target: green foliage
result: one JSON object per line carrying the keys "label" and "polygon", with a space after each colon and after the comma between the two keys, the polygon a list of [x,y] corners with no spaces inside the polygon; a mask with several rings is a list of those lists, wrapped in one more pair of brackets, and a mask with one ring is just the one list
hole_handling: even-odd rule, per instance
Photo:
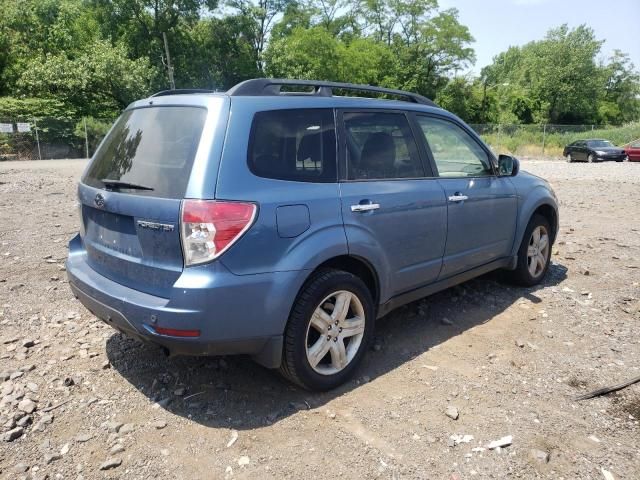
{"label": "green foliage", "polygon": [[107,39],[113,44],[120,43],[126,45],[129,57],[134,59],[145,58],[153,68],[154,75],[151,88],[157,90],[169,88],[167,73],[167,61],[164,50],[163,33],[167,35],[170,45],[174,47],[170,52],[175,65],[175,77],[177,87],[189,87],[190,74],[189,69],[181,68],[188,65],[192,55],[191,29],[201,20],[202,16],[211,13],[218,5],[217,0],[88,0],[91,6],[90,10],[98,21],[101,37]]}
{"label": "green foliage", "polygon": [[87,139],[89,151],[89,156],[93,154],[99,144],[106,135],[114,122],[107,120],[96,119],[92,117],[87,117],[77,122],[74,129],[74,135],[83,142]]}
{"label": "green foliage", "polygon": [[485,84],[496,88],[488,94],[496,99],[495,112],[487,112],[486,117],[505,123],[559,123],[564,124],[597,123],[610,123],[617,124],[636,119],[640,116],[640,101],[637,96],[640,92],[640,79],[627,55],[616,51],[606,64],[597,65],[596,59],[603,42],[595,38],[594,31],[583,24],[572,31],[565,25],[550,31],[543,40],[535,41],[521,47],[513,47],[495,57],[493,64],[483,69],[481,78]]}
{"label": "green foliage", "polygon": [[190,78],[188,85],[209,88],[227,89],[239,82],[251,78],[259,77],[260,73],[258,69],[258,57],[250,40],[252,33],[252,24],[245,16],[237,15],[220,18],[212,18],[200,21],[193,29],[191,36],[193,46],[188,60],[189,67],[185,69]]}
{"label": "green foliage", "polygon": [[482,123],[567,123],[622,124],[640,119],[640,77],[627,54],[617,51],[605,62],[596,62],[602,43],[586,25],[571,30],[565,25],[551,30],[543,39],[518,47],[512,47],[496,56],[492,65],[483,69],[480,79],[457,76],[474,62],[473,39],[467,27],[459,22],[457,9],[440,9],[437,0],[224,0],[0,0],[0,115],[35,117],[40,116],[114,118],[130,101],[170,87],[168,61],[163,41],[166,34],[176,87],[226,89],[243,80],[267,75],[280,77],[311,78],[370,84],[414,91],[434,99],[467,121]]}
{"label": "green foliage", "polygon": [[472,123],[480,123],[483,119],[483,95],[482,86],[465,78],[459,77],[453,79],[444,86],[438,93],[435,100],[438,105],[445,109],[450,111]]}
{"label": "green foliage", "polygon": [[628,55],[616,49],[607,63],[601,66],[605,85],[604,96],[599,107],[599,117],[603,123],[615,123],[626,122],[640,118],[640,77]]}
{"label": "green foliage", "polygon": [[238,14],[248,20],[251,30],[249,37],[253,47],[253,54],[257,61],[257,69],[262,72],[264,68],[262,56],[266,46],[268,38],[274,26],[277,17],[289,7],[293,2],[292,0],[228,0],[228,6],[238,12]]}
{"label": "green foliage", "polygon": [[78,112],[73,108],[59,100],[51,98],[24,98],[0,97],[0,119],[23,120],[30,120],[36,118],[51,118],[70,119],[77,118]]}
{"label": "green foliage", "polygon": [[86,51],[80,52],[76,58],[70,58],[64,54],[48,54],[42,59],[35,59],[27,64],[17,83],[18,90],[28,95],[46,97],[52,94],[58,99],[67,104],[76,106],[78,113],[92,115],[113,116],[130,102],[148,93],[150,80],[152,72],[146,59],[128,60],[123,45],[113,46],[104,41],[98,41],[88,45]]}
{"label": "green foliage", "polygon": [[294,29],[290,36],[277,39],[270,43],[269,47],[264,55],[267,65],[266,72],[268,76],[289,78],[312,79],[339,79],[341,59],[339,57],[339,41],[328,32],[320,27],[315,27],[308,30],[298,28]]}
{"label": "green foliage", "polygon": [[474,58],[473,50],[467,45],[473,40],[467,28],[459,23],[456,9],[439,11],[435,0],[422,0],[411,2],[402,2],[394,0],[366,1],[355,9],[351,8],[343,15],[338,15],[346,5],[335,1],[322,1],[305,7],[290,6],[280,22],[273,29],[277,32],[264,53],[267,75],[301,78],[315,78],[356,83],[367,83],[411,90],[434,98],[438,89],[447,84],[449,74],[469,64]]}

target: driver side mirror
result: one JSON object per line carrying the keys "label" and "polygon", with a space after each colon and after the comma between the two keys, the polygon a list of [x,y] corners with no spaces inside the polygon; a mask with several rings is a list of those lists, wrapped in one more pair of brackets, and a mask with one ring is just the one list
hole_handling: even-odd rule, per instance
{"label": "driver side mirror", "polygon": [[515,176],[518,174],[520,166],[519,164],[519,160],[513,156],[500,154],[498,158],[498,172],[500,176]]}

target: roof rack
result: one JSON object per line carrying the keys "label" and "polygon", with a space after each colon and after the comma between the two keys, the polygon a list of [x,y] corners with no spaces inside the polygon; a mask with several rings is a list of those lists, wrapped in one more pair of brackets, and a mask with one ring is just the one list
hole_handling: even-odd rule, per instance
{"label": "roof rack", "polygon": [[164,90],[151,95],[151,98],[154,97],[185,94],[212,93],[215,93],[215,90],[201,89],[174,89],[170,90]]}
{"label": "roof rack", "polygon": [[[236,85],[227,91],[227,94],[231,96],[262,96],[295,95],[333,96],[333,89],[340,89],[365,92],[372,92],[397,96],[406,98],[408,101],[419,104],[431,106],[437,106],[433,101],[421,95],[405,91],[365,85],[324,81],[308,80],[274,79],[258,78],[244,81]],[[302,86],[313,87],[312,92],[281,92],[282,86]]]}

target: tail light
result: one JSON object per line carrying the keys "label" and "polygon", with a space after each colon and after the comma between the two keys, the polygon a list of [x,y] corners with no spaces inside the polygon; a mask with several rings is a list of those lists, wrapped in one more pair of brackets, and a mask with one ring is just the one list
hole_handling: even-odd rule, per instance
{"label": "tail light", "polygon": [[235,243],[251,226],[255,218],[256,210],[256,205],[252,203],[219,201],[195,200],[184,200],[182,209],[181,226],[181,236],[186,266],[204,263],[217,258]]}

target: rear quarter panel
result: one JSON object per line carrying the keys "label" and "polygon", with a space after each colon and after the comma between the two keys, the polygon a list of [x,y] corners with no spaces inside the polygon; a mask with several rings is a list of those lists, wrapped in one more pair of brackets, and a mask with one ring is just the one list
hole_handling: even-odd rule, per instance
{"label": "rear quarter panel", "polygon": [[[341,215],[338,183],[316,183],[279,180],[260,177],[251,172],[247,163],[250,130],[254,114],[259,111],[293,108],[332,108],[329,104],[305,106],[297,99],[278,98],[275,102],[271,97],[239,97],[231,99],[231,108],[224,149],[217,178],[215,199],[251,201],[258,204],[258,215],[252,228],[222,256],[220,261],[232,272],[238,275],[248,275],[269,272],[301,270],[311,270],[329,258],[347,254],[347,245]],[[278,231],[278,217],[283,207],[294,206],[290,211],[301,211],[297,207],[303,205],[308,208],[308,227],[295,236],[289,234],[290,229],[283,230],[282,223]]]}

